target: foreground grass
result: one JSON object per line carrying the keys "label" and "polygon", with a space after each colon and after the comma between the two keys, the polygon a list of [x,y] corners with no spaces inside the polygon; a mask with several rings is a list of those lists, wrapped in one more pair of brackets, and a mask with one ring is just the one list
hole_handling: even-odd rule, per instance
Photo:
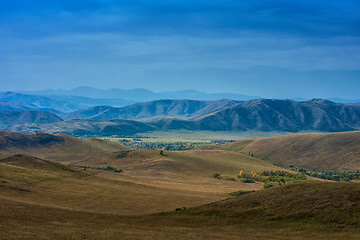
{"label": "foreground grass", "polygon": [[20,202],[2,198],[0,202],[0,239],[300,239],[359,239],[360,235],[359,226],[359,212],[360,189],[359,184],[343,183],[297,184],[257,192],[200,207],[180,211],[133,217],[124,217],[114,214],[104,214],[57,208]]}

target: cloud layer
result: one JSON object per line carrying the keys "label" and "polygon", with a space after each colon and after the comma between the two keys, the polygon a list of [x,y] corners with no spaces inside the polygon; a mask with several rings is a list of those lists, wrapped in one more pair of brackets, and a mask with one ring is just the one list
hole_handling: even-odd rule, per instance
{"label": "cloud layer", "polygon": [[129,88],[142,87],[160,91],[194,88],[208,92],[229,91],[271,97],[310,97],[329,97],[334,96],[356,98],[357,94],[353,89],[360,86],[360,4],[357,0],[329,1],[254,0],[250,1],[186,1],[135,1],[50,1],[2,0],[0,12],[0,73],[4,90],[56,88],[70,88],[83,85],[106,88]]}

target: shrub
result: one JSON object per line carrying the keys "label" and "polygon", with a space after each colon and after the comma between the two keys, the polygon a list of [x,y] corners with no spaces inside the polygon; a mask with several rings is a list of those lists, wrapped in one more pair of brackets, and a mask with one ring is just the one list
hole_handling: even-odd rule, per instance
{"label": "shrub", "polygon": [[269,188],[273,187],[273,183],[271,182],[267,182],[264,184],[264,188]]}
{"label": "shrub", "polygon": [[222,174],[216,173],[212,174],[213,179],[214,178],[218,178],[219,179],[221,175]]}
{"label": "shrub", "polygon": [[236,179],[232,177],[227,176],[223,179],[230,181],[236,181]]}
{"label": "shrub", "polygon": [[245,178],[240,178],[240,181],[244,183],[255,183],[255,181],[251,179]]}

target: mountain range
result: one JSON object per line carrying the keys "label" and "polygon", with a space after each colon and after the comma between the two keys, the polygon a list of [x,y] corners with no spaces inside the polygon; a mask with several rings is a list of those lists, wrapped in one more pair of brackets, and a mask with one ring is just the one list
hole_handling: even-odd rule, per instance
{"label": "mountain range", "polygon": [[100,99],[77,96],[63,95],[51,95],[47,96],[37,95],[33,95],[15,92],[0,92],[0,110],[26,110],[45,111],[49,111],[56,114],[61,113],[71,112],[93,106],[102,105],[123,106],[128,105],[134,103],[134,101],[130,101],[116,98],[116,99],[107,98],[105,99]]}
{"label": "mountain range", "polygon": [[108,106],[98,106],[61,115],[64,119],[72,119],[76,118],[81,119],[109,120],[116,119],[148,119],[160,116],[167,116],[185,119],[199,116],[214,112],[239,103],[241,102],[238,101],[226,99],[210,101],[188,100],[172,100],[169,99],[165,100],[158,100],[149,102],[139,103],[123,107],[116,108]]}
{"label": "mountain range", "polygon": [[[120,108],[106,107],[96,107],[63,115],[69,120],[63,121],[59,118],[48,118],[51,122],[36,122],[30,117],[28,121],[7,123],[7,127],[2,130],[28,133],[36,131],[54,133],[61,132],[74,135],[131,135],[137,133],[158,130],[180,129],[193,130],[232,131],[284,131],[288,132],[311,131],[333,132],[342,131],[351,131],[360,129],[360,107],[341,104],[322,99],[314,99],[302,102],[298,102],[290,100],[260,99],[241,102],[230,100],[206,101],[184,100],[162,100],[136,104]],[[11,114],[10,110],[7,114]]]}

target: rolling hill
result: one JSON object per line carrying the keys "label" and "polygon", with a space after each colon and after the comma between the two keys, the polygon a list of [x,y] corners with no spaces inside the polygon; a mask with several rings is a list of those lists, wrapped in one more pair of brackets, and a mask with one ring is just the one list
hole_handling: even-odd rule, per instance
{"label": "rolling hill", "polygon": [[23,134],[18,133],[0,132],[0,155],[4,156],[5,155],[23,153],[32,155],[39,158],[44,158],[64,162],[74,162],[86,159],[90,156],[97,156],[112,152],[128,149],[126,146],[120,144],[99,139],[90,138],[88,139],[80,139],[68,136],[64,134],[57,134],[55,135],[43,133]]}
{"label": "rolling hill", "polygon": [[[271,170],[285,170],[273,165],[269,158],[260,159],[258,153],[254,151],[255,157],[248,156],[248,148],[253,147],[260,151],[263,146],[291,157],[291,153],[284,151],[296,144],[296,151],[319,154],[336,159],[338,150],[350,152],[355,150],[360,132],[321,134],[299,134],[265,139],[240,141],[224,146],[225,150],[195,150],[180,152],[170,152],[166,151],[162,154],[156,150],[133,150],[116,143],[92,138],[83,140],[60,134],[55,135],[40,133],[27,135],[16,133],[0,132],[0,235],[2,239],[181,239],[328,239],[355,239],[359,238],[360,202],[360,184],[353,182],[349,183],[315,182],[286,185],[263,190],[263,183],[244,183],[238,180],[237,175],[240,169],[248,171]],[[219,173],[223,178],[212,178],[213,173]],[[228,198],[234,191],[241,196]],[[311,146],[318,146],[317,153]],[[112,169],[122,169],[121,173]]]}
{"label": "rolling hill", "polygon": [[311,184],[298,184],[260,191],[198,207],[157,214],[128,217],[115,214],[106,214],[30,203],[25,201],[17,201],[7,198],[2,198],[0,202],[0,236],[4,239],[96,239],[142,239],[146,240],[163,239],[197,239],[201,240],[210,239],[288,239],[292,240],[323,239],[333,240],[344,239],[354,240],[360,237],[358,230],[360,214],[359,197],[359,184],[349,183],[313,183]]}
{"label": "rolling hill", "polygon": [[309,133],[288,135],[266,138],[258,139],[242,140],[223,146],[223,149],[246,153],[251,152],[255,157],[263,159],[280,166],[287,167],[290,165],[311,169],[347,169],[360,170],[360,131],[352,132],[328,133]]}

